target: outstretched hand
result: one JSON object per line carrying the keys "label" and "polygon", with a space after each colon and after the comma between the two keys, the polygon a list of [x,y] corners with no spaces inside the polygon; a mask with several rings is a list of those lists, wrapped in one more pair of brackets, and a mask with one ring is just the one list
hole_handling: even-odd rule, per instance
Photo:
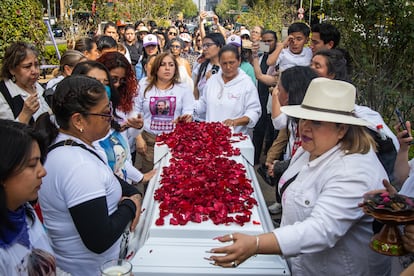
{"label": "outstretched hand", "polygon": [[254,236],[238,233],[234,233],[232,234],[214,238],[224,243],[232,242],[232,244],[223,247],[210,249],[210,253],[219,254],[221,255],[213,255],[205,259],[212,261],[213,265],[225,267],[227,268],[236,267],[253,255],[256,254],[256,237]]}

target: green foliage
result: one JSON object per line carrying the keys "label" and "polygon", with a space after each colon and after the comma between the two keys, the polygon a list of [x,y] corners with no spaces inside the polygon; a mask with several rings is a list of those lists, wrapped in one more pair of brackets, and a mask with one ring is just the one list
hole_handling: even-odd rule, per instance
{"label": "green foliage", "polygon": [[21,41],[29,42],[35,45],[40,52],[43,52],[47,29],[43,21],[42,6],[38,0],[0,0],[0,56],[4,56],[4,51],[12,42]]}
{"label": "green foliage", "polygon": [[237,21],[250,27],[257,25],[262,26],[266,29],[273,30],[279,34],[280,34],[286,20],[291,21],[290,17],[290,9],[280,1],[274,0],[256,0],[254,6],[250,8],[248,12],[242,13]]}
{"label": "green foliage", "polygon": [[[45,64],[52,65],[59,65],[59,59],[57,58],[55,49],[53,45],[46,45],[44,49],[44,52],[42,56],[43,60],[41,61]],[[67,50],[67,45],[65,44],[59,44],[58,47],[58,49],[61,55]]]}
{"label": "green foliage", "polygon": [[180,13],[182,13],[185,19],[186,18],[190,18],[198,15],[197,7],[193,1],[191,0],[175,0],[173,3],[173,7],[171,11],[171,12],[173,16],[177,16]]}
{"label": "green foliage", "polygon": [[413,81],[414,67],[414,10],[413,1],[399,0],[346,0],[334,2],[327,14],[330,14],[332,23],[340,29],[342,35],[341,42],[341,47],[347,49],[353,59],[354,70],[353,81],[358,89],[360,103],[368,106],[381,113],[387,123],[393,124],[393,110],[398,106],[408,120],[413,120],[412,112],[414,105],[414,85]]}
{"label": "green foliage", "polygon": [[177,7],[182,7],[182,3],[189,5],[188,1],[181,0],[181,4],[178,4],[178,0],[142,0],[138,1],[134,0],[129,0],[119,1],[112,5],[108,5],[107,0],[97,0],[97,11],[99,14],[101,19],[114,22],[119,19],[132,22],[143,19],[148,20],[162,21],[176,16],[178,12],[191,12],[194,7],[190,7],[188,11],[184,10],[173,10],[177,2]]}
{"label": "green foliage", "polygon": [[241,6],[238,0],[223,0],[216,6],[215,11],[215,12],[222,20],[232,18],[234,15],[229,14],[228,12],[231,11],[238,13],[240,13],[241,9]]}

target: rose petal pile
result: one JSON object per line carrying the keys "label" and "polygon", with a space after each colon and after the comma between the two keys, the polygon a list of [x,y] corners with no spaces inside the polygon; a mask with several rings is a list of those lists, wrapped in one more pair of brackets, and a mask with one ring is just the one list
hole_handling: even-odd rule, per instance
{"label": "rose petal pile", "polygon": [[231,146],[231,132],[229,128],[220,123],[192,123],[178,123],[174,131],[157,137],[157,144],[166,144],[170,149],[172,156],[169,167],[164,167],[161,176],[160,187],[155,191],[154,199],[160,202],[159,211],[159,217],[156,221],[156,225],[164,225],[164,218],[171,213],[170,225],[186,225],[189,221],[199,223],[210,219],[215,224],[226,224],[234,222],[241,225],[250,221],[253,207],[257,202],[252,196],[253,190],[250,179],[247,180],[245,166],[227,157],[240,154],[240,150]]}

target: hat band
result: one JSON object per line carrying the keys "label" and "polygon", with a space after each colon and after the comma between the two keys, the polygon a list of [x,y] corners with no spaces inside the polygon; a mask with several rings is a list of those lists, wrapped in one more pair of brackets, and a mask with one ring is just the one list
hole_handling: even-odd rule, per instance
{"label": "hat band", "polygon": [[331,113],[336,114],[345,115],[355,117],[354,112],[341,111],[328,109],[314,107],[302,104],[301,106],[302,108],[311,110],[316,111]]}

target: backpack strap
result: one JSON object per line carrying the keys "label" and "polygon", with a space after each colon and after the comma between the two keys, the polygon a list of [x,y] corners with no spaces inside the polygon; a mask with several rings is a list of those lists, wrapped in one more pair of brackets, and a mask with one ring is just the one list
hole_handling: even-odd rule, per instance
{"label": "backpack strap", "polygon": [[[88,148],[83,144],[80,144],[70,139],[66,139],[68,140],[61,141],[53,145],[49,146],[48,151],[49,152],[57,148],[57,147],[66,146],[77,146],[89,152],[94,155],[106,165],[104,166],[108,166],[104,160],[95,152],[92,150]],[[142,197],[142,193],[138,191],[138,189],[131,185],[121,178],[114,173],[113,175],[116,177],[121,186],[122,190],[122,194],[125,196],[130,196],[136,194],[140,194]]]}
{"label": "backpack strap", "polygon": [[77,146],[82,148],[83,149],[88,151],[94,155],[106,165],[105,161],[95,152],[84,145],[82,144],[80,144],[70,139],[68,139],[63,141],[62,141],[50,146],[49,145],[48,152],[49,152],[53,150],[58,147],[65,146]]}
{"label": "backpack strap", "polygon": [[283,195],[283,194],[289,185],[295,180],[299,173],[298,173],[295,175],[284,183],[285,184],[281,187],[280,192],[280,197],[284,196]]}

